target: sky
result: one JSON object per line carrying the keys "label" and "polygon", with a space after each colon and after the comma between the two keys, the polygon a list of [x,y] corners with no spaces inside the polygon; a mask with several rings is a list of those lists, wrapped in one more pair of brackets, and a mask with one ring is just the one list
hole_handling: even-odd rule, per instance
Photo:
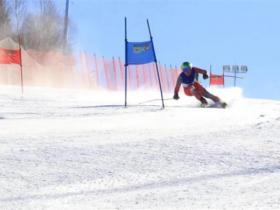
{"label": "sky", "polygon": [[[157,57],[160,62],[164,64],[180,66],[182,62],[189,61],[195,66],[209,70],[209,66],[212,65],[212,71],[217,74],[222,74],[222,65],[248,65],[248,72],[239,76],[244,78],[237,81],[237,85],[243,88],[244,96],[255,98],[263,98],[280,100],[280,84],[277,80],[280,76],[278,61],[280,53],[280,29],[279,25],[280,15],[279,11],[280,5],[280,0],[70,0],[69,15],[76,28],[74,39],[74,46],[77,51],[86,51],[110,58],[114,56],[124,58],[124,17],[127,17],[128,25],[128,41],[149,41],[149,34],[145,20],[149,19]],[[57,3],[60,9],[64,11],[66,0],[58,0]],[[233,86],[233,80],[228,78],[225,86]]]}

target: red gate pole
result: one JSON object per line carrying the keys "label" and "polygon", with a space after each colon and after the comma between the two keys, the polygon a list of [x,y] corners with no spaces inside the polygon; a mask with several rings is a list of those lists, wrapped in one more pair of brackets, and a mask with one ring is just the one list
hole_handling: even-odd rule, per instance
{"label": "red gate pole", "polygon": [[113,78],[112,76],[113,80],[113,89],[116,90],[117,90],[117,72],[116,68],[115,59],[116,58],[112,57],[113,72]]}
{"label": "red gate pole", "polygon": [[100,86],[99,75],[98,63],[96,54],[94,54],[95,67],[96,73],[96,80],[97,88],[101,87]]}
{"label": "red gate pole", "polygon": [[119,67],[120,71],[118,72],[120,72],[121,84],[123,84],[124,80],[124,71],[123,66],[124,66],[121,61],[121,60],[120,56],[118,59],[119,63]]}
{"label": "red gate pole", "polygon": [[111,82],[109,76],[109,71],[108,73],[109,69],[107,68],[108,66],[105,60],[104,56],[102,57],[103,61],[103,67],[104,65],[103,69],[104,67],[105,76],[106,84],[108,89],[110,90],[111,88]]}
{"label": "red gate pole", "polygon": [[210,63],[210,74],[209,83],[209,87],[211,87],[212,77],[212,67]]}
{"label": "red gate pole", "polygon": [[21,45],[21,40],[19,35],[18,39],[19,49],[19,54],[20,62],[19,66],[20,64],[21,79],[21,89],[22,97],[24,92],[23,85],[24,87],[23,78],[23,71],[22,60]]}

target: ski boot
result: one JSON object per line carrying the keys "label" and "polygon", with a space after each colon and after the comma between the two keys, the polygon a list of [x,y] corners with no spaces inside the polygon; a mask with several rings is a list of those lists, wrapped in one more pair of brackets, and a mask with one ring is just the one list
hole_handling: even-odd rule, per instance
{"label": "ski boot", "polygon": [[208,106],[208,103],[206,99],[202,97],[201,97],[200,101],[201,103],[200,107],[205,108]]}
{"label": "ski boot", "polygon": [[220,102],[216,102],[215,105],[215,107],[220,108],[226,108],[227,107],[227,103],[219,101]]}

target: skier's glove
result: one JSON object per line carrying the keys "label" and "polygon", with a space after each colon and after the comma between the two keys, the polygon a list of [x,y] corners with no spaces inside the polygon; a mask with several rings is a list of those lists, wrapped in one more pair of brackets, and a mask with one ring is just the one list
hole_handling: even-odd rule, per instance
{"label": "skier's glove", "polygon": [[204,75],[203,73],[203,79],[208,79],[209,77],[206,72]]}
{"label": "skier's glove", "polygon": [[178,100],[179,98],[179,97],[178,93],[174,93],[173,99]]}

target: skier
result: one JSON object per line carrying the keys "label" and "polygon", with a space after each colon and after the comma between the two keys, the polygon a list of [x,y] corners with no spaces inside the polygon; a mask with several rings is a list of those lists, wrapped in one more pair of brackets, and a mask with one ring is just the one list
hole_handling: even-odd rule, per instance
{"label": "skier", "polygon": [[196,80],[196,76],[197,78],[198,74],[202,74],[203,75],[203,79],[208,79],[209,75],[208,77],[207,71],[196,67],[193,67],[191,63],[189,62],[184,62],[181,66],[182,73],[178,76],[177,82],[175,87],[173,99],[177,100],[179,99],[179,95],[178,94],[181,84],[182,84],[184,89],[184,93],[188,96],[195,96],[201,103],[201,107],[206,107],[208,104],[207,100],[204,98],[208,98],[215,102],[215,106],[225,108],[227,104],[223,102],[222,102],[220,98],[210,93],[197,81]]}

